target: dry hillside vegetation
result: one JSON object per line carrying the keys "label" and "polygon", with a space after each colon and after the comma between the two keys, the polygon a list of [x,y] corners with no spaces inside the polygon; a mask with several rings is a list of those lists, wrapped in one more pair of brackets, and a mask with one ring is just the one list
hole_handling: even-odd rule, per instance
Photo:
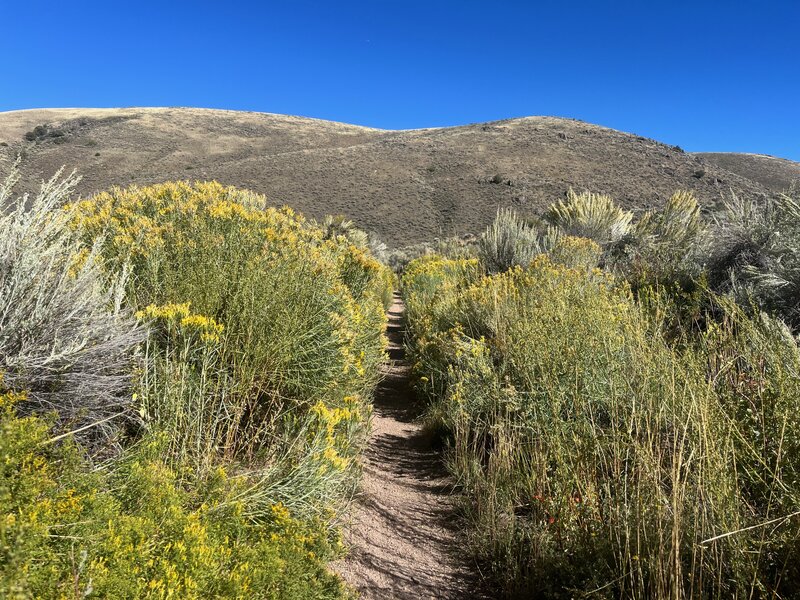
{"label": "dry hillside vegetation", "polygon": [[724,152],[717,153],[700,153],[696,155],[707,161],[729,171],[757,182],[774,191],[783,192],[800,183],[800,163],[772,156],[756,154]]}
{"label": "dry hillside vegetation", "polygon": [[768,193],[767,180],[738,169],[645,138],[577,121],[547,117],[532,117],[456,127],[400,131],[387,131],[292,116],[215,110],[155,109],[70,109],[15,111],[0,114],[0,155],[24,154],[22,186],[35,187],[43,173],[52,173],[62,165],[79,170],[83,177],[77,191],[85,196],[117,185],[148,184],[177,179],[213,179],[266,194],[274,205],[287,204],[315,219],[328,214],[343,214],[395,246],[456,234],[480,232],[493,218],[498,206],[514,206],[522,213],[538,213],[572,187],[611,195],[624,209],[645,209],[658,205],[676,189],[692,190],[704,206],[714,205],[729,190],[749,196]]}

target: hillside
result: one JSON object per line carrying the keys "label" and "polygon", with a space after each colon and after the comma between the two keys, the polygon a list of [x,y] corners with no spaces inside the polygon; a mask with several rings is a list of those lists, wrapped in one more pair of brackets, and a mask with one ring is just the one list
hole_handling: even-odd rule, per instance
{"label": "hillside", "polygon": [[785,191],[793,185],[800,185],[800,163],[767,155],[740,153],[723,153],[697,153],[696,155],[710,163],[746,178],[759,183],[772,191],[781,192]]}
{"label": "hillside", "polygon": [[23,186],[29,187],[62,165],[81,172],[80,194],[87,195],[113,185],[148,184],[171,179],[214,179],[264,193],[278,204],[285,203],[312,217],[343,213],[363,228],[377,233],[391,245],[402,245],[441,236],[479,231],[492,219],[498,206],[515,206],[523,213],[539,211],[571,187],[610,194],[624,207],[639,209],[651,208],[678,188],[694,190],[704,205],[711,205],[730,189],[742,194],[767,194],[766,180],[745,178],[733,165],[725,169],[718,160],[688,153],[652,140],[577,121],[548,117],[532,117],[456,127],[399,131],[388,131],[304,118],[270,114],[200,109],[50,109],[0,113],[0,156],[10,157],[23,153]]}

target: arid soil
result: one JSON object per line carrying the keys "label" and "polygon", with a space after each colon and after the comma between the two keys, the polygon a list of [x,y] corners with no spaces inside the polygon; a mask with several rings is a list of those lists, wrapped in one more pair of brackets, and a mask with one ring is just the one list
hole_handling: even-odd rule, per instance
{"label": "arid soil", "polygon": [[85,196],[114,185],[149,184],[171,179],[213,179],[266,194],[277,205],[287,204],[313,218],[342,213],[393,246],[429,241],[436,237],[480,232],[493,218],[499,206],[512,206],[525,215],[537,214],[571,188],[608,193],[624,207],[639,210],[658,206],[677,189],[692,189],[705,206],[712,206],[730,192],[756,197],[770,192],[769,184],[777,180],[764,169],[777,163],[751,160],[727,168],[714,157],[705,158],[650,139],[575,120],[549,117],[530,117],[447,128],[389,131],[305,118],[271,114],[183,108],[132,108],[128,109],[59,109],[0,112],[0,161],[23,155],[21,186],[30,188],[63,165],[83,175],[78,191]]}
{"label": "arid soil", "polygon": [[729,171],[750,179],[759,183],[771,190],[778,192],[783,192],[794,186],[800,186],[800,163],[771,156],[755,154],[717,152],[719,153],[698,153],[697,155],[706,161]]}
{"label": "arid soil", "polygon": [[346,527],[346,543],[350,549],[347,557],[332,566],[365,599],[461,599],[486,597],[480,588],[476,566],[469,561],[457,524],[451,494],[453,483],[443,466],[441,456],[416,420],[417,411],[413,393],[408,384],[408,366],[404,360],[402,322],[403,304],[397,296],[389,314],[390,361],[385,366],[385,379],[376,393],[372,432],[365,458],[362,489],[354,504],[350,521]]}

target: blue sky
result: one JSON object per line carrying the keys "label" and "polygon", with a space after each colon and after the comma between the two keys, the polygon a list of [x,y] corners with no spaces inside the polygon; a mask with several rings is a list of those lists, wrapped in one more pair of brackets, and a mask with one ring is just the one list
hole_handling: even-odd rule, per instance
{"label": "blue sky", "polygon": [[0,0],[2,70],[0,74],[0,110],[40,107],[93,106],[195,106],[295,114],[391,129],[451,125],[528,115],[556,115],[576,118],[651,137],[692,150],[758,152],[800,160],[800,1],[794,1],[546,2],[463,1],[267,2],[163,0],[159,2]]}

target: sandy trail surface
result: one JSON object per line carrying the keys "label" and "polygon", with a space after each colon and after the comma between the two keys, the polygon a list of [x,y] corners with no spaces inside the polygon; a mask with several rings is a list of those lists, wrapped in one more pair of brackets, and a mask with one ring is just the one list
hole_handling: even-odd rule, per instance
{"label": "sandy trail surface", "polygon": [[455,517],[451,494],[453,483],[443,464],[441,455],[416,419],[419,409],[409,384],[409,366],[405,360],[403,345],[403,303],[398,294],[389,312],[389,360],[384,367],[384,378],[376,393],[371,435],[365,456],[362,486],[345,533],[345,541],[349,549],[348,557],[333,564],[333,568],[366,599],[417,599],[421,598],[458,599],[488,597],[479,588],[476,566],[470,561]]}

